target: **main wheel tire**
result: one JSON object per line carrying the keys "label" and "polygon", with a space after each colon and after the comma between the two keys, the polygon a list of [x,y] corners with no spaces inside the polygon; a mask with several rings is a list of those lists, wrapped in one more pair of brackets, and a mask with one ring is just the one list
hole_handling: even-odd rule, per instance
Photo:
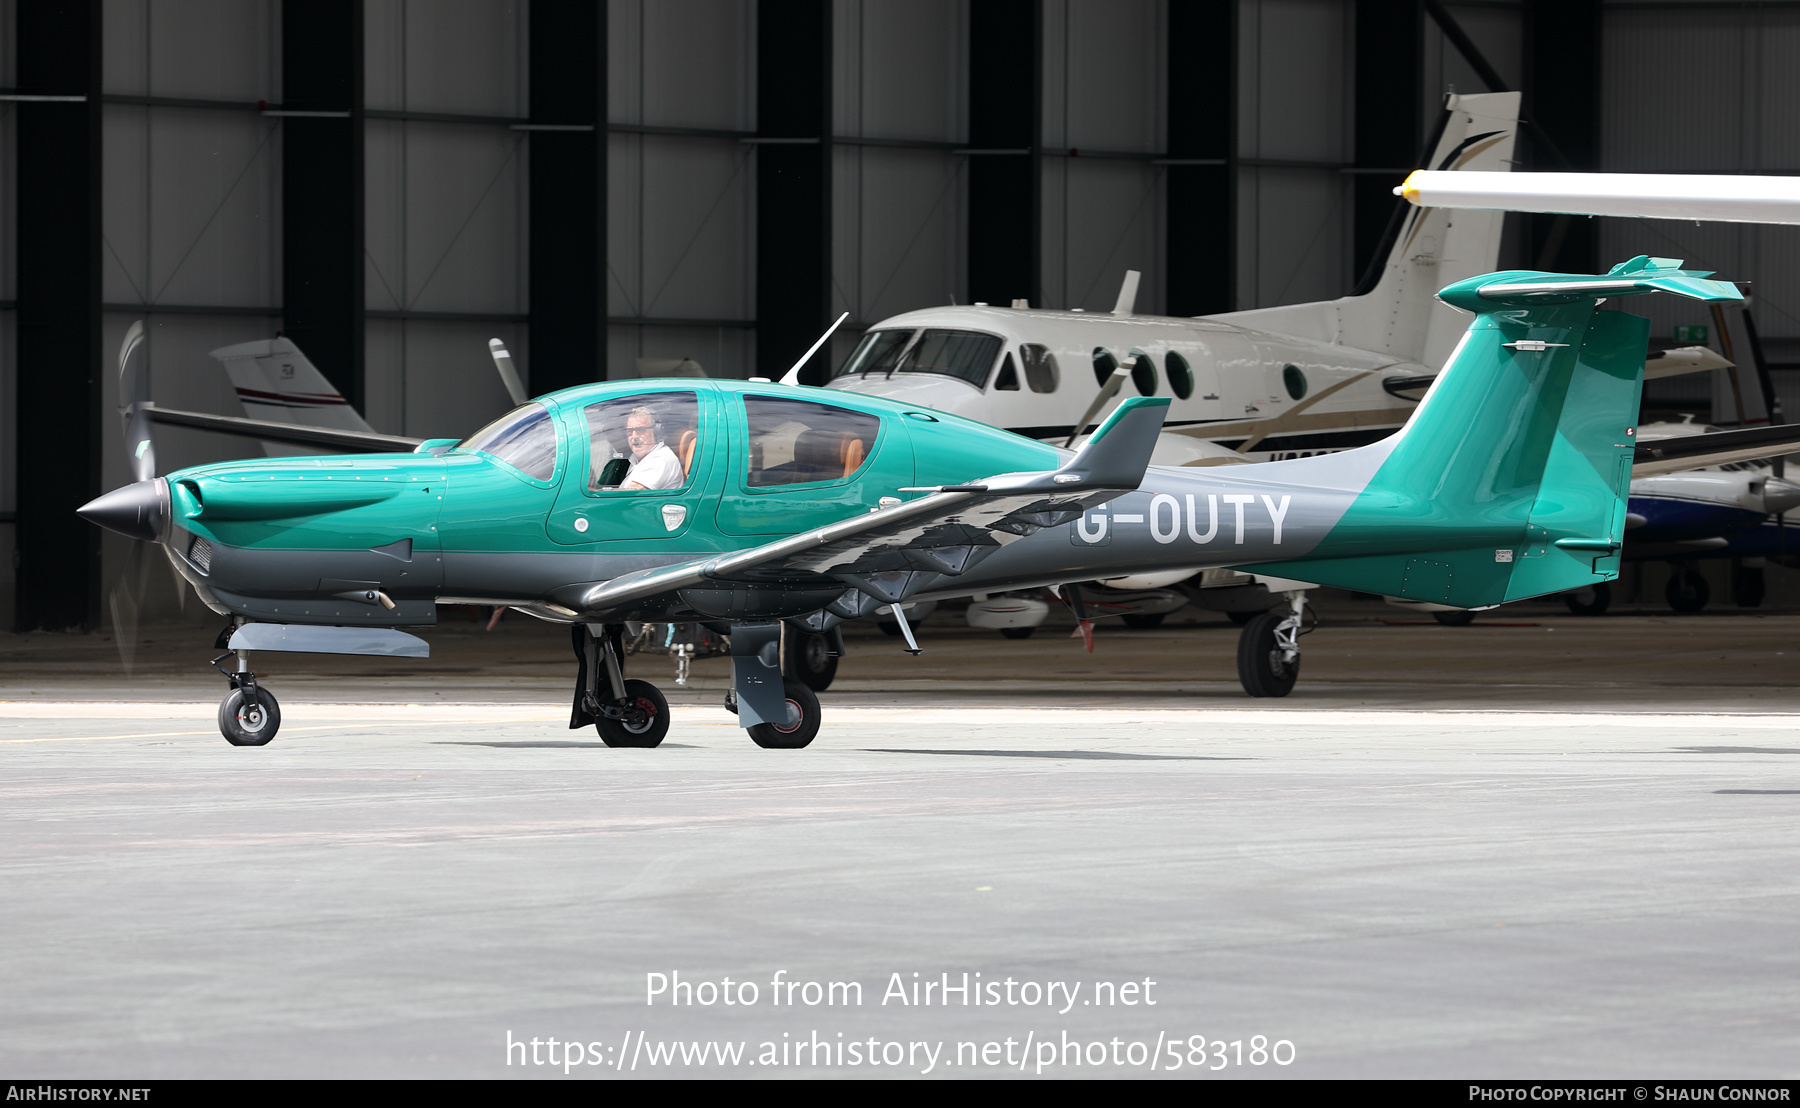
{"label": "main wheel tire", "polygon": [[1455,627],[1469,626],[1474,621],[1475,613],[1468,611],[1437,611],[1432,613],[1435,621],[1444,626]]}
{"label": "main wheel tire", "polygon": [[1706,606],[1710,598],[1710,589],[1704,577],[1693,569],[1678,569],[1670,578],[1665,590],[1665,596],[1671,608],[1676,612],[1689,613],[1698,612]]}
{"label": "main wheel tire", "polygon": [[257,685],[253,702],[242,688],[232,690],[221,703],[218,714],[219,727],[226,740],[234,746],[264,746],[274,738],[280,726],[281,716],[277,699],[265,688]]}
{"label": "main wheel tire", "polygon": [[795,678],[814,691],[824,691],[830,687],[837,671],[839,658],[830,653],[830,639],[826,635],[800,632],[790,628],[786,631],[782,669],[785,675]]}
{"label": "main wheel tire", "polygon": [[1280,661],[1276,646],[1275,629],[1285,617],[1284,613],[1270,611],[1255,615],[1240,634],[1238,649],[1238,669],[1241,685],[1250,697],[1284,697],[1290,693],[1298,678],[1299,658],[1289,665]]}
{"label": "main wheel tire", "polygon": [[1247,625],[1265,612],[1229,611],[1225,613],[1232,623],[1241,627]]}
{"label": "main wheel tire", "polygon": [[1122,616],[1122,621],[1127,627],[1138,630],[1148,630],[1155,629],[1163,623],[1165,618],[1165,613],[1134,613]]}
{"label": "main wheel tire", "polygon": [[1738,607],[1753,608],[1760,607],[1766,595],[1766,586],[1764,570],[1754,567],[1734,566],[1731,581],[1733,601]]}
{"label": "main wheel tire", "polygon": [[646,681],[631,679],[624,682],[627,703],[632,704],[646,712],[648,718],[639,724],[601,717],[595,720],[596,729],[603,742],[610,748],[653,748],[658,746],[666,735],[669,727],[669,711],[666,699],[657,687]]}
{"label": "main wheel tire", "polygon": [[1036,626],[1023,626],[1021,627],[1008,627],[999,629],[1002,636],[1008,639],[1019,640],[1030,638],[1036,629]]}
{"label": "main wheel tire", "polygon": [[783,683],[785,697],[789,712],[789,721],[784,725],[769,723],[757,724],[747,729],[750,737],[759,747],[770,749],[797,749],[806,747],[817,735],[821,719],[819,702],[811,688],[788,677]]}
{"label": "main wheel tire", "polygon": [[1604,613],[1610,605],[1611,593],[1610,585],[1603,582],[1580,589],[1568,591],[1562,594],[1566,605],[1572,614],[1590,616],[1598,616]]}

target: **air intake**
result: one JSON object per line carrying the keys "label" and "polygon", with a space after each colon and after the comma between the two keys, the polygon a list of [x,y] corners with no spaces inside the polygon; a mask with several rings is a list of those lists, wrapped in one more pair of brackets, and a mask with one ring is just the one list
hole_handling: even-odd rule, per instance
{"label": "air intake", "polygon": [[209,541],[196,535],[193,539],[188,552],[188,560],[204,573],[209,573],[213,553],[213,549]]}

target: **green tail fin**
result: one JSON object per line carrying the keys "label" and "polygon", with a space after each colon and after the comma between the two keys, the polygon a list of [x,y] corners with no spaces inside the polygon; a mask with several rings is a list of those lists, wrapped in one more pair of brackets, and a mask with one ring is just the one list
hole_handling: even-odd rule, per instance
{"label": "green tail fin", "polygon": [[1459,282],[1442,290],[1440,298],[1477,316],[1409,423],[1400,433],[1368,449],[1388,452],[1357,500],[1306,560],[1275,571],[1321,583],[1472,609],[1609,580],[1617,577],[1649,323],[1628,313],[1595,310],[1600,299],[1662,290],[1703,300],[1740,300],[1736,287],[1679,268],[1681,263],[1638,257],[1602,277],[1507,271]]}

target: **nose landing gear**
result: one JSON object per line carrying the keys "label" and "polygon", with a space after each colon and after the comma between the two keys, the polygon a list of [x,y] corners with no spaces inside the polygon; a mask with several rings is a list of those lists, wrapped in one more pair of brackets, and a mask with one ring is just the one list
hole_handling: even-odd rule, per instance
{"label": "nose landing gear", "polygon": [[605,745],[616,748],[653,748],[659,745],[669,730],[669,706],[663,694],[651,682],[624,679],[618,646],[623,627],[576,624],[573,628],[575,650],[581,665],[571,723],[572,730],[592,722]]}
{"label": "nose landing gear", "polygon": [[[212,665],[228,678],[231,690],[220,704],[218,715],[219,727],[224,738],[233,746],[262,746],[271,741],[279,730],[281,719],[279,704],[273,694],[258,684],[255,675],[248,667],[248,651],[227,652],[212,661]],[[237,662],[237,671],[227,670],[218,663],[234,656]]]}

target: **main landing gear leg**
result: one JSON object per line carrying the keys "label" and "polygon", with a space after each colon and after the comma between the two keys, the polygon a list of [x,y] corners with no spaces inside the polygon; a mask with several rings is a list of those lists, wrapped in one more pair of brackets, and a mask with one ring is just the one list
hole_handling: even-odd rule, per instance
{"label": "main landing gear leg", "polygon": [[1289,604],[1285,612],[1279,607],[1257,615],[1241,631],[1238,652],[1238,668],[1241,685],[1251,697],[1285,697],[1296,684],[1302,655],[1297,640],[1302,633],[1305,614],[1305,591],[1289,591],[1284,594]]}
{"label": "main landing gear leg", "polygon": [[[257,683],[256,677],[249,667],[249,650],[227,651],[212,661],[212,665],[226,676],[230,684],[230,691],[221,703],[218,712],[218,724],[225,739],[234,746],[263,746],[274,738],[280,726],[280,709],[275,697]],[[235,669],[228,670],[219,663],[235,656]],[[220,636],[228,641],[229,634]]]}
{"label": "main landing gear leg", "polygon": [[575,625],[574,634],[581,667],[571,728],[577,728],[591,721],[602,740],[609,747],[653,748],[659,745],[667,733],[670,721],[667,700],[653,684],[645,681],[624,679],[619,644],[622,628],[615,625]]}
{"label": "main landing gear leg", "polygon": [[783,677],[781,670],[781,625],[777,622],[732,624],[730,635],[733,671],[733,690],[727,700],[727,708],[735,712],[752,740],[763,748],[795,749],[807,746],[817,734],[820,723],[819,701],[813,691],[799,680]]}

